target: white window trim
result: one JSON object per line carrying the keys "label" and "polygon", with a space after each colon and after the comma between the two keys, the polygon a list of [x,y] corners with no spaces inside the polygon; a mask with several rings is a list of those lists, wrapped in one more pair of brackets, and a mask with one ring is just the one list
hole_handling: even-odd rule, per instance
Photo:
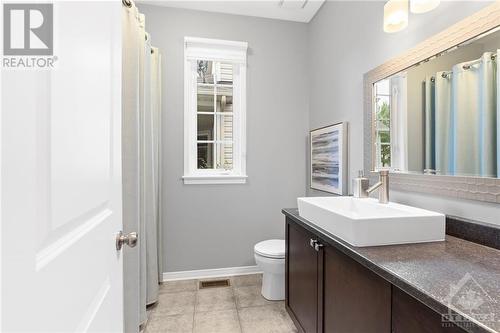
{"label": "white window trim", "polygon": [[[184,184],[245,184],[247,179],[246,170],[246,75],[247,53],[248,43],[242,42],[190,37],[184,37],[184,173],[183,177]],[[233,76],[238,78],[233,81],[233,91],[234,101],[239,104],[234,108],[238,111],[233,115],[233,170],[229,171],[219,170],[198,170],[197,165],[197,129],[196,92],[197,83],[196,72],[192,70],[198,60],[209,60],[235,63]]]}

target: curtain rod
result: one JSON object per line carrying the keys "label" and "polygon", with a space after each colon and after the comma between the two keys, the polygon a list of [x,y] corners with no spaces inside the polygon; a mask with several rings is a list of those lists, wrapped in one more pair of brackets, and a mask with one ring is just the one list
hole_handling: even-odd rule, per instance
{"label": "curtain rod", "polygon": [[[472,65],[473,65],[481,61],[483,59],[481,58],[467,63],[462,66],[463,69],[466,70],[470,69]],[[442,78],[446,78],[453,73],[451,72],[453,71],[443,71],[443,72],[441,75]],[[495,53],[491,55],[491,60],[495,60],[497,57],[497,53]],[[433,82],[435,81],[435,77],[433,75],[431,78],[431,82]]]}
{"label": "curtain rod", "polygon": [[[462,69],[467,70],[468,70],[472,67],[471,66],[481,61],[483,59],[481,58],[478,59],[467,63],[462,66]],[[441,75],[442,78],[448,78],[448,76],[452,74],[452,71],[443,71],[443,72]],[[494,61],[495,60],[496,60],[498,54],[497,53],[493,53],[490,58]],[[435,82],[435,77],[433,76],[431,76],[430,80],[431,82]]]}
{"label": "curtain rod", "polygon": [[[481,59],[483,58],[478,58],[480,59],[475,60],[463,65],[462,68],[465,70],[467,70],[471,68],[471,66],[483,60]],[[495,53],[490,56],[491,60],[495,60],[497,56],[497,54]]]}

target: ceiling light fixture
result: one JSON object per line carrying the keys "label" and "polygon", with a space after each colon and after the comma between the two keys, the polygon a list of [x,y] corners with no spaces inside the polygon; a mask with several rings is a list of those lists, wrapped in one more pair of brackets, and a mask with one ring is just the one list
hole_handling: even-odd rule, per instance
{"label": "ceiling light fixture", "polygon": [[280,8],[289,9],[303,9],[307,4],[309,0],[280,0],[278,4],[278,5]]}
{"label": "ceiling light fixture", "polygon": [[419,14],[428,12],[434,9],[439,6],[440,2],[440,0],[410,0],[410,9],[411,13]]}
{"label": "ceiling light fixture", "polygon": [[384,20],[383,24],[384,32],[391,33],[397,32],[405,29],[408,25],[408,0],[389,0],[384,6]]}

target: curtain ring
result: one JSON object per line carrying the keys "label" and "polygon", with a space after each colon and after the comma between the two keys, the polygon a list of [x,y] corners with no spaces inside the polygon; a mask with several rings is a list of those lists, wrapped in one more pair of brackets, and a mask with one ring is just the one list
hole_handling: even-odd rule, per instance
{"label": "curtain ring", "polygon": [[130,0],[122,0],[122,4],[125,6],[130,8],[131,6],[132,8],[132,1]]}

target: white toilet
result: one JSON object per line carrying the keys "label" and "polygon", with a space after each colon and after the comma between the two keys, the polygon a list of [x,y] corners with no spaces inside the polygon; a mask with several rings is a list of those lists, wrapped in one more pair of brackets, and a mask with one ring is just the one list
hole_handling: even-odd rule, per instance
{"label": "white toilet", "polygon": [[263,297],[269,300],[285,300],[285,240],[280,240],[274,239],[272,240],[268,240],[257,243],[254,247],[254,254],[256,263],[263,272],[262,290],[261,293]]}

